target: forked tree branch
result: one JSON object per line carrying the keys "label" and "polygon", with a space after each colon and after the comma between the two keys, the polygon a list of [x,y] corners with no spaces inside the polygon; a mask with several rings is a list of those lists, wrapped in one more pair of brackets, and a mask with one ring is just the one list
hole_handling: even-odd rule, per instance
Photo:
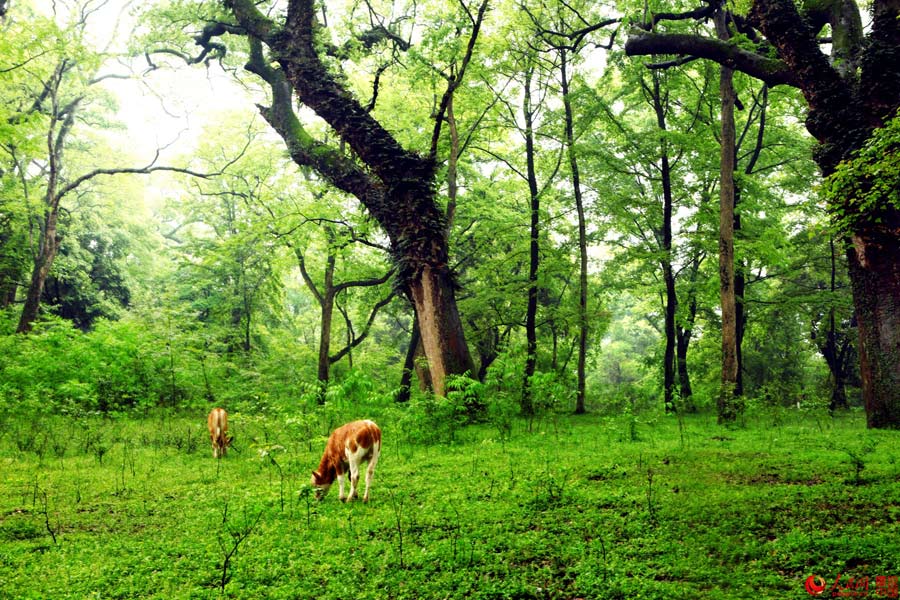
{"label": "forked tree branch", "polygon": [[[339,361],[345,356],[354,348],[361,344],[369,334],[371,327],[380,309],[388,305],[394,298],[397,294],[397,290],[392,290],[389,295],[373,306],[363,331],[359,336],[353,335],[353,339],[343,348],[335,354],[328,357],[329,364],[333,364]],[[339,303],[337,306],[348,325],[348,329],[352,330],[352,325],[348,315],[342,306]],[[393,273],[393,269],[388,275],[389,276]]]}

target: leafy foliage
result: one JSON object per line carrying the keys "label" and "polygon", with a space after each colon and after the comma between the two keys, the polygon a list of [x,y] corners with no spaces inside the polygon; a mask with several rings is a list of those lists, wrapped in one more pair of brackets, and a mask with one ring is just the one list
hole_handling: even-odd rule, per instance
{"label": "leafy foliage", "polygon": [[839,233],[852,234],[865,225],[876,230],[889,229],[898,225],[891,222],[892,217],[900,207],[900,117],[895,116],[882,128],[875,130],[869,140],[851,159],[843,161],[825,181],[822,186]]}

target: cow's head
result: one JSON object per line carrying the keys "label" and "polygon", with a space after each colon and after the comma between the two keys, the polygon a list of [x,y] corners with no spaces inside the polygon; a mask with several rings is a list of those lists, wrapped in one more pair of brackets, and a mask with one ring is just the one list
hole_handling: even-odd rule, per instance
{"label": "cow's head", "polygon": [[313,471],[310,484],[315,490],[315,496],[317,500],[322,500],[327,494],[331,487],[332,483],[326,483],[324,477],[317,471]]}

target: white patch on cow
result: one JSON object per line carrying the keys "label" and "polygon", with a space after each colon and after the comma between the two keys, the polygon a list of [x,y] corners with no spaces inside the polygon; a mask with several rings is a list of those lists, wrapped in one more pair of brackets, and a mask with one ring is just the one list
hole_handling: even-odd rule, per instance
{"label": "white patch on cow", "polygon": [[[350,475],[350,492],[347,501],[352,501],[358,497],[359,468],[363,462],[368,461],[365,483],[366,484],[363,501],[368,503],[369,495],[369,490],[374,473],[375,468],[380,454],[380,442],[375,442],[371,448],[365,448],[359,445],[354,453],[351,449],[351,443],[349,439],[345,446],[345,456],[349,465]],[[344,501],[343,488],[343,476],[338,476],[340,495],[340,499]]]}

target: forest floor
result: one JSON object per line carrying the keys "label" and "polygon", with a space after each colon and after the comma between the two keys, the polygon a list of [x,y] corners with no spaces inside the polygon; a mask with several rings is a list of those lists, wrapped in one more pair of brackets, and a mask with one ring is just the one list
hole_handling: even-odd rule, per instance
{"label": "forest floor", "polygon": [[340,504],[335,490],[321,503],[311,497],[307,479],[319,460],[327,424],[311,439],[295,419],[231,415],[236,447],[222,460],[213,460],[205,429],[205,415],[33,420],[8,418],[0,424],[0,598],[314,598],[318,599],[485,598],[533,599],[580,598],[810,598],[807,586],[824,597],[897,598],[900,552],[900,432],[868,431],[859,413],[833,418],[823,414],[784,411],[751,418],[733,430],[718,427],[713,416],[669,417],[560,417],[516,423],[507,436],[485,425],[458,429],[452,443],[418,443],[386,413],[379,418],[385,437],[369,503]]}

